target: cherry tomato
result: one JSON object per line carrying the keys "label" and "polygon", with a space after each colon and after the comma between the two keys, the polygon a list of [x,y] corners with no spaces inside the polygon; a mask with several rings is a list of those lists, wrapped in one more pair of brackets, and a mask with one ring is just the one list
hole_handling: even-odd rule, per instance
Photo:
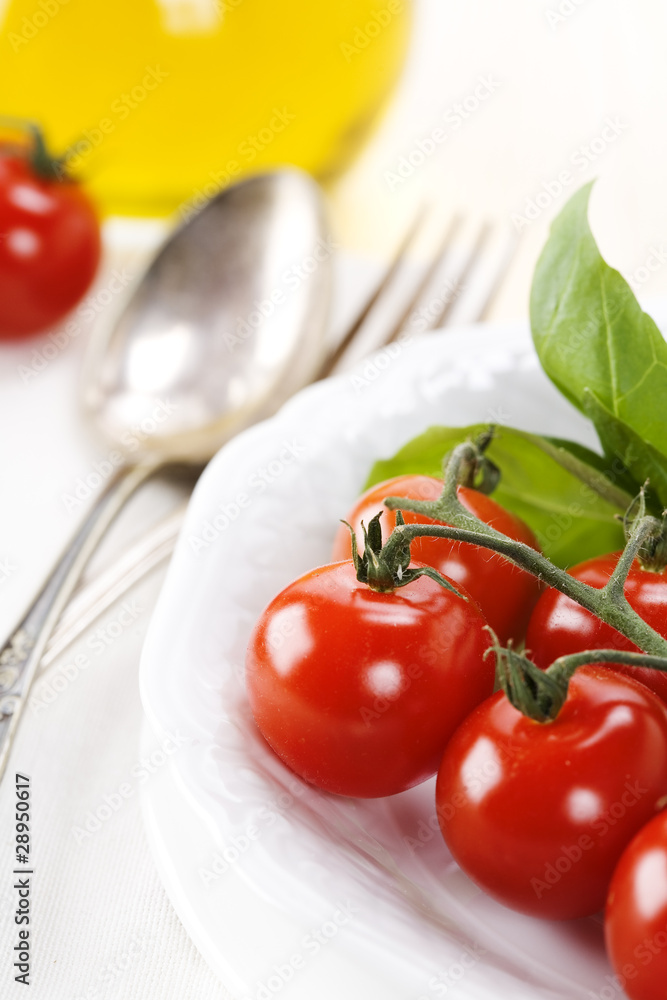
{"label": "cherry tomato", "polygon": [[0,151],[0,339],[20,337],[46,329],[66,315],[86,292],[96,272],[100,255],[100,236],[98,219],[90,201],[78,184],[72,181],[43,178],[35,172],[28,157],[17,153],[11,154]]}
{"label": "cherry tomato", "polygon": [[250,705],[259,729],[278,756],[302,778],[324,790],[352,796],[373,797],[389,795],[411,787],[435,773],[448,739],[462,720],[494,689],[494,664],[484,654],[490,642],[483,617],[473,601],[464,600],[424,576],[391,593],[378,593],[358,581],[351,561],[316,568],[290,584],[266,607],[253,632],[246,657],[246,676]]}
{"label": "cherry tomato", "polygon": [[[478,603],[490,625],[504,645],[511,638],[517,641],[523,638],[530,615],[540,592],[540,586],[536,578],[514,566],[501,556],[480,547],[447,539],[423,537],[415,539],[411,548],[413,558],[434,568],[463,587]],[[388,496],[404,496],[411,499],[434,500],[441,495],[443,483],[436,478],[419,475],[404,475],[383,482],[373,487],[361,496],[346,518],[360,538],[362,519],[367,526],[371,518],[381,510],[384,498]],[[483,521],[510,537],[538,549],[538,544],[530,528],[520,519],[503,508],[492,498],[473,489],[458,487],[458,496],[462,504]],[[335,539],[332,554],[334,560],[351,558],[350,531],[341,524]],[[395,525],[395,512],[386,510],[382,518],[383,537],[388,537]],[[428,517],[404,511],[405,523],[435,523]]]}
{"label": "cherry tomato", "polygon": [[605,935],[608,953],[616,974],[619,990],[624,990],[631,1000],[663,1000],[667,995],[667,812],[663,811],[640,831],[624,852],[614,873],[608,897],[605,918]]}
{"label": "cherry tomato", "polygon": [[659,810],[667,792],[667,707],[648,689],[632,679],[600,666],[585,666],[574,673],[563,709],[554,721],[542,724],[524,717],[500,691],[477,708],[448,743],[438,775],[436,794],[438,819],[445,840],[455,860],[474,882],[503,904],[521,912],[551,919],[577,918],[593,914],[603,907],[614,867],[631,838]]}
{"label": "cherry tomato", "polygon": [[[545,669],[559,656],[591,649],[610,648],[637,652],[637,647],[617,631],[558,591],[550,589],[542,594],[531,617],[526,638],[526,647],[535,663]],[[646,572],[636,561],[627,578],[625,593],[630,604],[648,624],[667,638],[667,573]],[[609,553],[579,564],[570,570],[572,577],[600,589],[607,583],[621,553]],[[633,667],[613,664],[613,669],[634,677],[649,687],[667,703],[667,674],[647,668]]]}

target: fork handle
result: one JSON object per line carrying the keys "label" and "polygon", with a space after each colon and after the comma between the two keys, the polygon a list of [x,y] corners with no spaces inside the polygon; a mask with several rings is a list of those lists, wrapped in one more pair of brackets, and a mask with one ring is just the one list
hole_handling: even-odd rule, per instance
{"label": "fork handle", "polygon": [[24,617],[5,643],[0,648],[0,782],[4,774],[14,737],[40,660],[51,632],[77,584],[85,565],[113,520],[136,489],[159,469],[161,463],[151,463],[124,466],[115,475],[88,514],[57,563]]}

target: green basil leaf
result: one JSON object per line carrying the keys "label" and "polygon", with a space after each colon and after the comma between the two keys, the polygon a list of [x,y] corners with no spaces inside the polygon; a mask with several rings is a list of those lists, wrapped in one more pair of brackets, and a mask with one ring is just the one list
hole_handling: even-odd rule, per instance
{"label": "green basil leaf", "polygon": [[[661,452],[667,447],[667,345],[652,318],[642,311],[630,287],[620,273],[608,265],[601,256],[588,224],[587,211],[591,184],[581,189],[572,197],[553,224],[549,238],[537,264],[531,291],[530,312],[534,343],[544,370],[563,394],[580,409],[584,411],[584,392],[589,389],[608,411]],[[642,481],[646,475],[637,473]]]}
{"label": "green basil leaf", "polygon": [[606,453],[618,457],[629,471],[639,483],[648,479],[650,484],[649,499],[652,493],[657,495],[658,504],[653,500],[653,513],[659,515],[667,503],[667,458],[649,443],[645,441],[627,424],[612,414],[591,390],[585,390],[583,406],[585,413],[594,424],[602,445]]}
{"label": "green basil leaf", "polygon": [[[608,486],[603,485],[605,480],[610,481],[619,489],[625,498],[634,498],[639,492],[640,484],[631,475],[620,459],[615,456],[607,457],[600,455],[577,442],[551,437],[543,438],[559,449],[558,453],[558,460],[567,467],[567,463],[563,458],[563,452],[568,453],[581,462],[583,467],[587,466],[603,474],[604,479],[600,484],[601,488],[601,495],[612,498],[608,491]],[[612,502],[619,503],[623,502],[619,494]],[[577,469],[577,465],[573,464],[573,470]]]}
{"label": "green basil leaf", "polygon": [[617,509],[626,509],[632,499],[639,491],[639,487],[628,475],[627,469],[620,460],[615,461],[600,456],[586,448],[573,442],[538,436],[530,436],[533,442],[558,462],[561,466],[574,474],[579,480],[587,485]]}
{"label": "green basil leaf", "polygon": [[[524,519],[534,531],[543,550],[557,565],[566,567],[600,554],[622,548],[624,541],[622,526],[613,516],[618,513],[624,513],[632,497],[610,479],[603,483],[600,469],[587,465],[580,457],[576,474],[569,453],[564,465],[558,458],[563,448],[543,438],[502,426],[488,448],[487,455],[501,469],[501,480],[493,495],[500,504]],[[395,476],[411,473],[442,476],[442,459],[457,444],[477,437],[488,425],[475,425],[461,428],[433,427],[407,444],[391,459],[375,462],[365,488]]]}

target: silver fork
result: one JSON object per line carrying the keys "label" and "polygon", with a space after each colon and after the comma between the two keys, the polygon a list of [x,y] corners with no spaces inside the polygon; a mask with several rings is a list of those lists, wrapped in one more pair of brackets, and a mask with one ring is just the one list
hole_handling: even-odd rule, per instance
{"label": "silver fork", "polygon": [[[382,325],[371,346],[375,351],[395,341],[404,333],[428,331],[448,326],[455,322],[479,322],[487,318],[515,258],[520,240],[510,233],[493,255],[490,249],[496,230],[486,221],[475,231],[468,250],[452,261],[458,237],[464,224],[461,217],[455,216],[449,223],[436,248],[399,308],[397,317]],[[40,663],[42,672],[90,625],[131,587],[171,556],[188,506],[184,503],[133,544],[109,567],[75,594],[53,632]],[[312,381],[316,381],[350,367],[349,356],[362,337],[365,329],[390,295],[407,265],[411,249],[422,232],[427,210],[422,208],[406,232],[382,277],[348,326],[336,345],[325,358]],[[436,307],[425,316],[423,306],[435,284],[445,279],[450,294],[430,300]],[[463,301],[467,292],[469,301]]]}

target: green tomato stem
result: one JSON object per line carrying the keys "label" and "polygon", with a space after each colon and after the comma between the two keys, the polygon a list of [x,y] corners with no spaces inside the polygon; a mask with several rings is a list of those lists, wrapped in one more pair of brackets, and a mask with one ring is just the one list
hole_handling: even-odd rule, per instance
{"label": "green tomato stem", "polygon": [[661,521],[645,513],[643,493],[640,498],[641,502],[641,511],[639,516],[634,522],[625,547],[604,590],[609,598],[620,606],[629,606],[623,590],[629,572],[640,551],[648,540],[660,535],[662,528]]}
{"label": "green tomato stem", "polygon": [[584,651],[559,657],[551,664],[546,673],[555,678],[567,677],[569,679],[579,666],[595,663],[611,663],[637,667],[646,667],[667,672],[667,657],[650,655],[622,650],[606,649]]}
{"label": "green tomato stem", "polygon": [[46,180],[57,180],[65,183],[69,179],[64,168],[64,159],[51,156],[47,148],[41,127],[34,121],[7,116],[0,116],[0,128],[6,128],[26,134],[32,140],[28,158],[35,173]]}
{"label": "green tomato stem", "polygon": [[430,502],[390,496],[383,501],[388,508],[420,513],[445,524],[421,524],[397,525],[382,549],[382,559],[390,566],[416,537],[441,537],[477,545],[494,551],[564,594],[628,638],[644,653],[659,657],[667,655],[667,641],[644,621],[630,606],[624,594],[625,580],[639,548],[661,525],[654,517],[639,517],[634,524],[629,541],[608,584],[602,589],[595,588],[575,579],[530,546],[512,539],[483,522],[463,506],[456,495],[461,476],[468,480],[471,467],[481,468],[484,461],[483,451],[476,445],[469,441],[456,447],[446,461],[443,492],[437,501]]}

